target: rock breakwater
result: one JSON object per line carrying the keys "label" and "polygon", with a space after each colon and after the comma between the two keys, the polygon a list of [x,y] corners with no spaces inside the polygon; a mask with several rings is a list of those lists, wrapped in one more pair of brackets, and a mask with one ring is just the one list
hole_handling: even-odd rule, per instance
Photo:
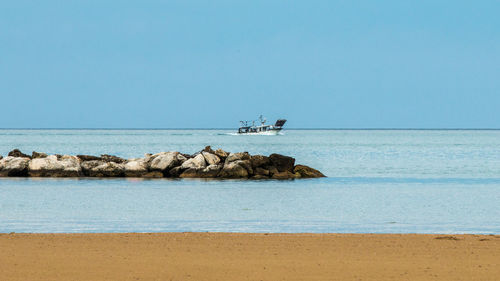
{"label": "rock breakwater", "polygon": [[247,152],[230,153],[220,149],[214,150],[208,145],[201,151],[192,155],[180,153],[175,151],[152,154],[147,154],[142,158],[127,159],[105,154],[100,156],[84,155],[48,155],[44,153],[33,151],[32,155],[26,155],[16,148],[5,157],[0,156],[0,177],[131,177],[154,178],[208,178],[231,179],[289,179],[325,177],[320,171],[304,165],[295,165],[295,158],[278,154],[272,154],[268,156],[260,155],[251,155]]}

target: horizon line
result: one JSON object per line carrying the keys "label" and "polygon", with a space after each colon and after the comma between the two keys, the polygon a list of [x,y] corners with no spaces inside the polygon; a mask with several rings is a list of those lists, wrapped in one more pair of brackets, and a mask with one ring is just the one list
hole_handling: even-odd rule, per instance
{"label": "horizon line", "polygon": [[[173,128],[115,128],[87,128],[83,127],[79,128],[73,128],[69,127],[65,128],[56,128],[58,127],[50,128],[51,127],[43,128],[24,128],[0,128],[0,130],[235,130],[238,128]],[[500,128],[286,128],[288,129],[283,129],[284,131],[289,130],[347,130],[500,130]]]}

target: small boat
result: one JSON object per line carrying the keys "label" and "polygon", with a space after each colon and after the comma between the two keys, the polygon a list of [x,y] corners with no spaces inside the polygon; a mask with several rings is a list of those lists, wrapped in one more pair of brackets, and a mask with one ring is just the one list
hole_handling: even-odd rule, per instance
{"label": "small boat", "polygon": [[240,121],[241,126],[238,130],[238,134],[257,135],[277,135],[281,131],[283,126],[287,120],[285,119],[278,119],[274,125],[266,125],[266,120],[262,115],[259,117],[260,125],[255,125],[255,121]]}

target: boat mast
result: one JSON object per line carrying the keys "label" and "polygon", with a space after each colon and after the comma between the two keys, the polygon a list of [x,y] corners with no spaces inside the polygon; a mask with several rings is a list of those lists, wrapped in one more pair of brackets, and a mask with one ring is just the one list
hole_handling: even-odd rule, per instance
{"label": "boat mast", "polygon": [[264,125],[265,124],[267,120],[266,121],[265,116],[264,118],[262,114],[261,116],[260,114],[259,119],[261,123],[261,125]]}

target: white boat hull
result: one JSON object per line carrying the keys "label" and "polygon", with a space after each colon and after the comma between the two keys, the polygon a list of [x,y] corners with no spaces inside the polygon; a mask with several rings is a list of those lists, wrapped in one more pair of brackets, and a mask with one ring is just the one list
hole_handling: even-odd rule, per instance
{"label": "white boat hull", "polygon": [[235,133],[238,135],[277,135],[281,134],[281,130],[268,130],[270,131],[260,132],[256,132],[240,133]]}

